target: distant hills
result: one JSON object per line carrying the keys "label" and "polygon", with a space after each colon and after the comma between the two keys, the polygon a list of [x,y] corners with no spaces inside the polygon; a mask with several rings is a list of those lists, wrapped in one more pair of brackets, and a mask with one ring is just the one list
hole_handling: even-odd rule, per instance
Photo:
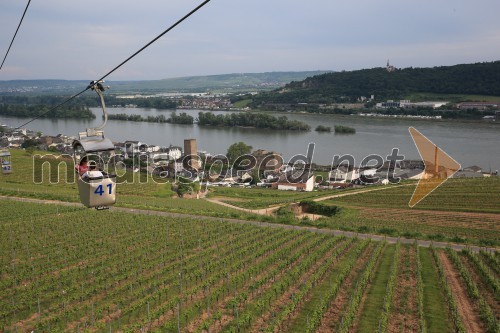
{"label": "distant hills", "polygon": [[[289,82],[303,80],[308,77],[326,73],[329,71],[302,71],[300,72],[277,72],[255,73],[241,73],[205,76],[197,76],[173,78],[160,80],[138,81],[110,81],[106,82],[113,88],[109,92],[118,93],[148,93],[171,92],[193,92],[216,91],[231,92],[272,90],[283,86]],[[15,80],[13,81],[0,81],[0,93],[24,93],[47,94],[62,94],[80,92],[91,81],[75,80]]]}
{"label": "distant hills", "polygon": [[257,107],[265,104],[296,103],[336,103],[355,102],[359,100],[361,96],[369,97],[375,94],[375,100],[380,101],[390,99],[404,99],[413,94],[424,93],[431,94],[451,94],[500,96],[500,61],[428,68],[409,68],[399,69],[389,72],[384,68],[377,68],[327,73],[292,82],[282,88],[269,92],[264,92],[252,98],[252,106]]}
{"label": "distant hills", "polygon": [[[110,94],[133,94],[137,93],[148,94],[176,92],[223,92],[232,93],[260,91],[258,95],[242,97],[246,104],[254,108],[264,107],[275,104],[316,104],[349,103],[364,101],[374,95],[376,101],[407,99],[441,99],[454,101],[469,100],[486,100],[490,97],[500,101],[500,94],[500,61],[427,68],[397,68],[390,72],[383,68],[377,68],[338,72],[324,71],[247,73],[184,77],[145,81],[107,81],[111,87]],[[57,80],[20,80],[18,81],[0,81],[0,94],[18,93],[57,95],[76,93],[86,87],[89,81],[77,80],[73,81]],[[239,97],[232,100],[237,101]]]}
{"label": "distant hills", "polygon": [[143,91],[165,91],[169,92],[180,91],[189,92],[216,91],[223,91],[227,92],[236,91],[263,90],[268,90],[275,89],[293,81],[302,80],[309,77],[326,73],[328,71],[304,71],[302,72],[277,72],[255,73],[242,73],[202,76],[197,76],[173,78],[153,81],[125,82],[117,82],[116,89],[127,91],[132,91],[136,90]]}

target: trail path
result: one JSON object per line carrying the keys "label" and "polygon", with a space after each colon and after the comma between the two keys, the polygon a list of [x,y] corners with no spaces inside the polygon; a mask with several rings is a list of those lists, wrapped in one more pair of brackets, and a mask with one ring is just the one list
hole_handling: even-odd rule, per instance
{"label": "trail path", "polygon": [[[258,209],[249,209],[233,205],[229,203],[223,201],[224,199],[218,197],[214,198],[205,198],[204,200],[223,206],[250,213],[261,215],[271,215],[282,206],[289,204],[289,203],[272,206],[266,208]],[[343,193],[339,193],[335,194],[312,199],[312,200],[317,202],[335,198],[348,196],[362,193],[383,190],[387,189],[394,188],[394,186],[388,186],[384,187],[380,187],[364,189],[356,191],[350,191]],[[410,186],[415,184],[410,184],[408,185],[399,185],[402,186]],[[233,199],[227,199],[228,201]]]}

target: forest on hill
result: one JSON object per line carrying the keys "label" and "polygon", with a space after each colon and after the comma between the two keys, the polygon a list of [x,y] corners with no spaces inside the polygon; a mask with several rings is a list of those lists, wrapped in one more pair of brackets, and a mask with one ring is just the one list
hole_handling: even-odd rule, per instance
{"label": "forest on hill", "polygon": [[427,68],[412,68],[396,69],[390,72],[383,68],[377,68],[327,73],[310,77],[304,80],[291,82],[284,87],[270,92],[264,92],[252,97],[251,107],[259,107],[267,104],[296,103],[322,103],[320,104],[355,102],[359,100],[361,96],[369,97],[374,94],[376,101],[384,101],[388,99],[403,99],[407,96],[414,93],[455,94],[500,96],[500,61]]}

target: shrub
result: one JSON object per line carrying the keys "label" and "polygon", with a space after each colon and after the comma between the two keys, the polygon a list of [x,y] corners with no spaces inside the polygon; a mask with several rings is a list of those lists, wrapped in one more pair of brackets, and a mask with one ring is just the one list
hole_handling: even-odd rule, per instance
{"label": "shrub", "polygon": [[310,200],[304,200],[300,202],[300,206],[302,207],[303,211],[308,213],[322,215],[331,217],[339,213],[340,209],[339,207],[335,206],[326,205],[321,203]]}
{"label": "shrub", "polygon": [[346,126],[338,125],[337,125],[334,127],[336,135],[337,134],[355,134],[356,132],[356,130],[354,128]]}

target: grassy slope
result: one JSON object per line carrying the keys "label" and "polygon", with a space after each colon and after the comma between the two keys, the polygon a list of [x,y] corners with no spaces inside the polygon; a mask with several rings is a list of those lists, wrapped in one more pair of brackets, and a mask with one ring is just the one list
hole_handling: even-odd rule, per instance
{"label": "grassy slope", "polygon": [[307,192],[285,191],[278,191],[273,189],[253,188],[247,189],[220,187],[211,188],[211,192],[210,196],[219,198],[232,204],[239,207],[255,209],[264,208],[275,205],[280,204],[292,203],[306,199],[314,198],[326,195],[326,192]]}
{"label": "grassy slope", "polygon": [[[165,184],[159,181],[155,182],[150,178],[146,179],[143,175],[139,181],[139,174],[130,174],[126,177],[119,179],[122,183],[117,185],[117,206],[168,211],[189,214],[196,214],[223,217],[246,218],[249,214],[202,200],[184,200],[170,197]],[[42,184],[34,184],[32,157],[26,152],[19,150],[11,150],[12,158],[13,173],[9,175],[0,175],[0,195],[4,195],[73,202],[80,202],[76,182],[66,182],[67,178],[62,167],[61,177],[59,183],[50,184],[48,177],[48,171],[44,171],[44,180]],[[48,152],[37,152],[42,155]]]}

